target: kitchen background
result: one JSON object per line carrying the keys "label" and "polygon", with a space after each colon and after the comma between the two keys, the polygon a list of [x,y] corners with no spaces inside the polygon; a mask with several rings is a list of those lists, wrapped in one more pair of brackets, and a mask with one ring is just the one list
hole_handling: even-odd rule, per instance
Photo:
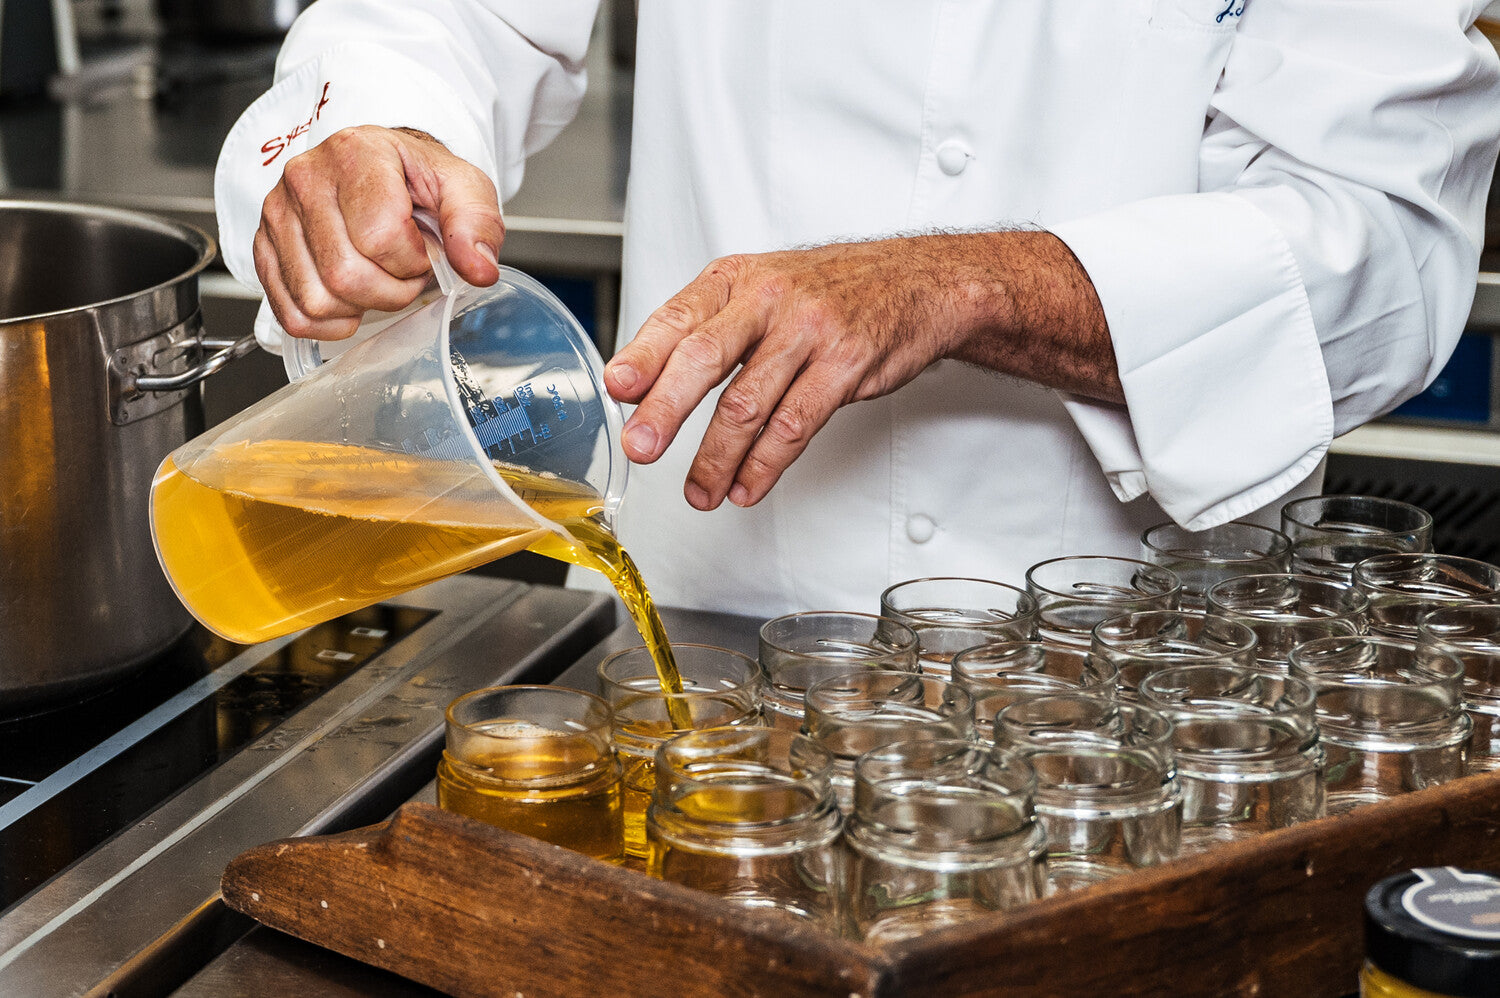
{"label": "kitchen background", "polygon": [[[215,231],[211,178],[218,148],[240,111],[268,85],[279,34],[308,0],[5,0],[0,25],[0,196],[58,198],[154,211]],[[1500,193],[1491,192],[1487,241],[1469,327],[1450,363],[1429,389],[1386,418],[1335,441],[1325,490],[1389,495],[1429,508],[1440,526],[1437,550],[1491,560],[1500,557],[1500,351]],[[508,227],[502,260],[542,279],[574,310],[607,356],[614,341],[624,180],[629,147],[634,5],[628,0],[603,0],[589,59],[590,89],[575,121],[528,165],[525,182],[506,210]],[[205,385],[205,405],[213,423],[285,383],[280,360],[257,351]],[[233,337],[249,330],[257,302],[219,266],[201,282],[206,327],[213,336]],[[562,568],[539,558],[514,557],[488,571],[529,580],[557,581]],[[1500,6],[1492,2],[1480,26],[1500,42]]]}
{"label": "kitchen background", "polygon": [[[212,900],[224,864],[240,850],[274,837],[349,828],[378,819],[429,784],[441,738],[441,706],[457,693],[493,682],[584,682],[603,653],[638,640],[600,596],[516,586],[505,579],[457,577],[409,601],[370,608],[283,642],[242,650],[191,632],[138,680],[87,701],[74,713],[0,725],[0,992],[179,996],[302,994],[431,998],[422,988],[248,924]],[[106,204],[169,216],[215,233],[211,180],[218,149],[235,118],[269,83],[279,32],[307,0],[0,0],[0,197]],[[1500,556],[1500,415],[1494,336],[1500,332],[1500,204],[1492,196],[1492,233],[1464,346],[1435,385],[1401,412],[1336,442],[1327,488],[1396,496],[1430,509],[1440,527],[1438,549],[1492,560]],[[502,259],[549,282],[608,354],[615,338],[623,189],[630,131],[633,2],[604,0],[589,57],[590,89],[575,121],[528,165],[526,183],[506,208],[509,230]],[[286,382],[280,359],[254,352],[204,384],[207,418],[216,423]],[[258,302],[218,266],[200,281],[206,328],[217,339],[249,333]],[[756,621],[677,613],[667,620],[674,638],[754,651]],[[558,565],[511,555],[489,571],[529,581],[555,581]]]}

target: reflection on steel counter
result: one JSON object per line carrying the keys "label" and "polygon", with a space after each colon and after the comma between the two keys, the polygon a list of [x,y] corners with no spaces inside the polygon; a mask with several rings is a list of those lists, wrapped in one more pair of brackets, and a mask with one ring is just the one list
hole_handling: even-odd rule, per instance
{"label": "reflection on steel counter", "polygon": [[236,656],[245,649],[196,628],[132,679],[72,707],[0,724],[0,912],[74,860],[263,733],[430,619],[432,611],[376,605],[312,629],[247,668]]}
{"label": "reflection on steel counter", "polygon": [[380,819],[431,781],[441,749],[444,708],[456,695],[497,682],[547,682],[615,626],[614,605],[602,596],[468,575],[451,578],[294,635],[246,648],[228,644],[196,628],[148,669],[79,705],[0,726],[0,994],[168,993],[246,928],[214,900],[223,865],[233,854],[268,839],[351,827]]}

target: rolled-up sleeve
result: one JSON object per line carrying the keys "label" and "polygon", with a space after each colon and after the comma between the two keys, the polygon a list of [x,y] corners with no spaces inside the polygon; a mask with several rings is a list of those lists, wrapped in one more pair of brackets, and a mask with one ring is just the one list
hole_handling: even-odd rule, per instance
{"label": "rolled-up sleeve", "polygon": [[296,20],[278,56],[274,86],[241,116],[221,149],[214,186],[221,246],[228,268],[241,281],[259,290],[251,248],[262,202],[277,181],[287,160],[345,127],[362,124],[418,127],[491,176],[503,202],[520,186],[526,156],[543,146],[573,118],[586,84],[583,63],[598,0],[425,0],[318,0]]}
{"label": "rolled-up sleeve", "polygon": [[1212,101],[1200,150],[1200,192],[1144,199],[1054,226],[1090,275],[1106,312],[1126,401],[1119,407],[1070,396],[1066,405],[1121,500],[1149,492],[1175,521],[1198,530],[1241,516],[1277,499],[1313,472],[1333,439],[1421,391],[1437,375],[1462,333],[1475,290],[1485,202],[1500,143],[1500,63],[1491,44],[1472,27],[1480,4],[1465,0],[1249,0]]}

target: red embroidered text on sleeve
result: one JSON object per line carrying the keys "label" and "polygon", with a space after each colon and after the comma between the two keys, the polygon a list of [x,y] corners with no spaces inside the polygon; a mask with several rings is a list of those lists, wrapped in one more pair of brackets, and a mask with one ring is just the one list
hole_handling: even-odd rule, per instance
{"label": "red embroidered text on sleeve", "polygon": [[292,141],[309,130],[312,124],[320,118],[323,107],[329,103],[330,82],[324,82],[320,96],[309,118],[304,122],[299,124],[284,135],[278,135],[266,141],[260,148],[261,154],[267,154],[268,158],[263,160],[262,166],[269,166],[276,160]]}

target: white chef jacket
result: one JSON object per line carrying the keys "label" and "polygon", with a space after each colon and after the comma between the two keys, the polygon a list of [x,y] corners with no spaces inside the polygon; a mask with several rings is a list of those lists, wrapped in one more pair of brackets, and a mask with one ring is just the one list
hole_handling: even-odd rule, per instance
{"label": "white chef jacket", "polygon": [[[1289,495],[1317,491],[1329,440],[1415,395],[1441,368],[1463,328],[1474,291],[1485,199],[1500,137],[1500,63],[1473,25],[1483,0],[644,0],[640,4],[620,328],[626,336],[715,257],[822,242],[938,230],[1043,226],[1065,241],[1091,276],[1106,314],[1126,400],[1121,406],[1068,396],[958,362],[942,361],[890,396],[842,408],[759,506],[696,512],[682,498],[682,483],[713,406],[701,405],[659,463],[633,468],[618,527],[660,603],[767,615],[795,609],[873,609],[885,585],[927,575],[970,575],[1020,583],[1029,564],[1061,554],[1137,554],[1141,531],[1169,518],[1195,529],[1242,517],[1270,518]],[[256,284],[250,248],[261,202],[289,157],[348,124],[420,126],[493,176],[504,200],[520,185],[525,159],[567,123],[581,95],[593,0],[319,0],[295,23],[278,60],[276,86],[239,121],[220,154],[216,191],[224,256],[238,278]]]}

